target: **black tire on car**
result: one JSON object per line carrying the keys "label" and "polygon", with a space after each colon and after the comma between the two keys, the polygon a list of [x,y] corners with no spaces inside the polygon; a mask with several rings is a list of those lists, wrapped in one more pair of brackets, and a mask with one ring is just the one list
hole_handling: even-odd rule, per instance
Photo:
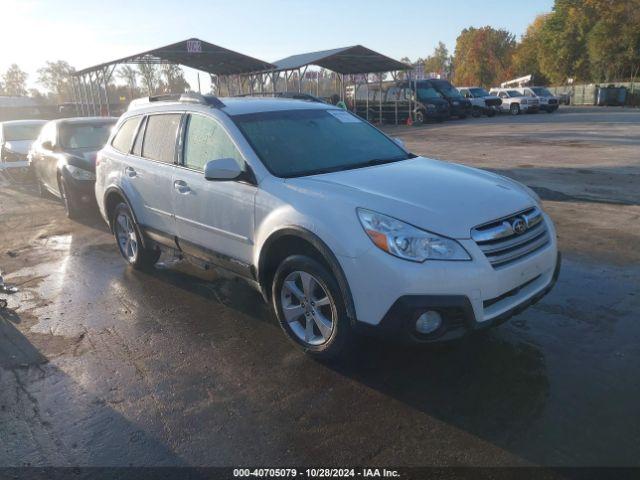
{"label": "black tire on car", "polygon": [[490,117],[491,117],[495,116],[496,112],[494,109],[489,109],[487,112],[487,116]]}
{"label": "black tire on car", "polygon": [[351,336],[351,326],[347,314],[345,300],[336,280],[331,272],[317,260],[305,255],[292,255],[285,259],[276,270],[272,285],[272,301],[279,323],[288,338],[306,353],[320,360],[328,360],[337,358],[345,352]]}
{"label": "black tire on car", "polygon": [[65,210],[66,216],[70,219],[79,219],[82,215],[83,211],[75,194],[72,189],[70,189],[66,181],[63,177],[59,177],[59,189],[62,202]]}
{"label": "black tire on car", "polygon": [[130,266],[138,270],[144,270],[152,267],[158,260],[161,253],[159,249],[144,246],[139,228],[127,203],[119,203],[113,211],[112,222],[113,231],[120,253]]}
{"label": "black tire on car", "polygon": [[417,125],[421,125],[424,124],[425,120],[425,117],[423,112],[419,110],[415,114],[415,122],[413,122]]}
{"label": "black tire on car", "polygon": [[513,115],[519,115],[520,113],[520,105],[515,103],[510,105],[510,114]]}
{"label": "black tire on car", "polygon": [[466,114],[462,114],[457,117],[462,120],[463,120],[467,118],[467,115]]}
{"label": "black tire on car", "polygon": [[474,106],[473,108],[472,106],[472,111],[471,113],[472,117],[477,118],[481,117],[482,115],[482,109],[479,107],[478,106]]}

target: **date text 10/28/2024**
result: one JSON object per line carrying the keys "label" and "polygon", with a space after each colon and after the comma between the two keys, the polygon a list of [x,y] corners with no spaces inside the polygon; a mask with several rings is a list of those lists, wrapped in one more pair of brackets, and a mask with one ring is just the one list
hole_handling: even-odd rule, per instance
{"label": "date text 10/28/2024", "polygon": [[396,478],[401,476],[397,470],[381,468],[363,468],[359,469],[351,468],[308,468],[304,469],[288,468],[265,468],[245,469],[239,468],[233,470],[233,476],[238,478],[245,477],[272,478],[285,477],[294,478],[298,477],[315,478],[355,478],[359,477],[366,478]]}

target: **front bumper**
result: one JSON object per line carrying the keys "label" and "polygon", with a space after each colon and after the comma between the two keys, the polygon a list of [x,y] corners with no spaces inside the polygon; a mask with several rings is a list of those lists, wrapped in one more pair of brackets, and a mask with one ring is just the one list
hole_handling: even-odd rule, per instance
{"label": "front bumper", "polygon": [[559,104],[555,103],[557,104],[541,104],[540,106],[540,110],[547,111],[547,112],[556,110],[559,108]]}
{"label": "front bumper", "polygon": [[[460,243],[472,257],[472,261],[427,261],[423,263],[406,262],[390,255],[373,246],[357,257],[338,257],[351,290],[357,320],[353,324],[365,330],[387,330],[386,325],[401,324],[400,331],[408,325],[404,322],[414,322],[416,317],[407,314],[407,310],[428,306],[429,302],[436,302],[435,306],[449,310],[450,317],[460,319],[461,332],[478,329],[497,323],[500,319],[524,308],[542,292],[546,293],[555,281],[559,263],[555,228],[545,213],[545,222],[549,233],[550,243],[534,253],[503,267],[494,268],[476,243],[470,239],[460,239]],[[438,340],[449,338],[450,333],[439,332]]]}
{"label": "front bumper", "polygon": [[456,105],[450,104],[450,115],[453,116],[461,116],[465,115],[467,116],[471,114],[472,108],[471,104],[462,104]]}
{"label": "front bumper", "polygon": [[[554,286],[558,278],[561,266],[561,255],[558,251],[556,264],[551,279],[543,288],[519,303],[489,320],[479,322],[476,318],[471,302],[467,296],[461,295],[409,295],[401,297],[395,302],[377,326],[373,326],[360,322],[356,323],[356,330],[363,333],[372,334],[401,341],[407,343],[429,343],[446,341],[460,338],[475,331],[487,329],[501,324],[535,304],[548,294]],[[415,321],[420,314],[429,310],[437,311],[441,315],[443,322],[440,328],[426,336],[415,331]],[[517,295],[527,284],[509,291],[507,296]]]}

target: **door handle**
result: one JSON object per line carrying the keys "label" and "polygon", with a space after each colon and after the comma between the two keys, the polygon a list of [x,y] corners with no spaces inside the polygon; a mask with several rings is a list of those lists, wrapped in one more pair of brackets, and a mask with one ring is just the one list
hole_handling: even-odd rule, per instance
{"label": "door handle", "polygon": [[137,176],[137,173],[135,169],[129,166],[126,166],[124,170],[126,175],[130,177],[134,177]]}
{"label": "door handle", "polygon": [[175,180],[174,183],[174,187],[179,193],[184,194],[188,194],[191,190],[187,183],[185,181],[181,180]]}

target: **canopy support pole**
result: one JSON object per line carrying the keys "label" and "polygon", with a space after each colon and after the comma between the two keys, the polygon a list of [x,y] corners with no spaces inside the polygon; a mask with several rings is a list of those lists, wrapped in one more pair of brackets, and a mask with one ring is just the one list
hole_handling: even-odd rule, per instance
{"label": "canopy support pole", "polygon": [[379,80],[379,124],[382,125],[382,74],[378,74]]}

